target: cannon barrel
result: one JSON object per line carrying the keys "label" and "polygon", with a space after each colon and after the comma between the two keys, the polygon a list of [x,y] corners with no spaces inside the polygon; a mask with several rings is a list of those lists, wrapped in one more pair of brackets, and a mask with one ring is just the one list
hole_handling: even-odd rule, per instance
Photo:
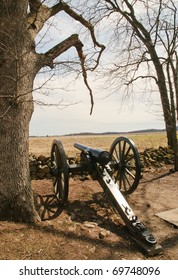
{"label": "cannon barrel", "polygon": [[79,143],[75,143],[74,146],[76,148],[83,152],[88,153],[94,160],[103,165],[105,165],[109,163],[111,157],[109,152],[98,148],[98,149],[86,146]]}

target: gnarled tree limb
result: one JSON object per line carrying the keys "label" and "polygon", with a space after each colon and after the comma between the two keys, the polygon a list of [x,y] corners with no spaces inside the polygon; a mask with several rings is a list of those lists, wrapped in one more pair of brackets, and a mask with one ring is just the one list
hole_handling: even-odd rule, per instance
{"label": "gnarled tree limb", "polygon": [[83,45],[79,38],[77,34],[73,34],[62,42],[58,44],[52,48],[44,54],[40,54],[39,57],[38,61],[38,65],[37,67],[39,72],[39,69],[45,66],[50,66],[48,67],[53,68],[54,66],[53,62],[55,58],[56,58],[61,54],[68,50],[69,48],[74,47],[76,48],[78,55],[80,59],[82,71],[84,82],[89,91],[91,103],[91,107],[90,114],[92,114],[94,103],[92,91],[88,83],[87,78],[87,72],[85,68],[85,57],[82,49]]}
{"label": "gnarled tree limb", "polygon": [[74,34],[72,35],[58,44],[56,45],[45,53],[39,55],[38,63],[37,65],[38,69],[40,69],[45,66],[50,66],[48,67],[52,68],[54,67],[53,62],[55,58],[56,58],[60,55],[66,51],[70,48],[76,45],[77,44],[81,44],[81,49],[83,46],[83,45],[79,39],[77,34]]}
{"label": "gnarled tree limb", "polygon": [[95,66],[90,70],[94,70],[98,66],[101,55],[105,48],[105,46],[97,41],[94,31],[94,27],[90,21],[88,21],[82,17],[83,16],[78,14],[72,9],[71,9],[69,5],[63,1],[62,0],[58,3],[50,8],[45,5],[42,4],[41,1],[37,0],[29,0],[29,3],[31,6],[30,12],[28,16],[28,27],[31,31],[33,37],[35,38],[36,34],[43,28],[45,22],[51,17],[55,15],[61,11],[65,12],[74,19],[79,22],[89,30],[94,46],[100,48],[100,50]]}
{"label": "gnarled tree limb", "polygon": [[[105,48],[105,46],[99,43],[96,38],[94,31],[94,27],[91,22],[84,19],[82,15],[77,14],[68,4],[61,0],[56,4],[51,7],[46,6],[39,0],[29,0],[30,12],[28,16],[28,20],[27,25],[32,37],[35,38],[38,33],[43,27],[46,21],[51,17],[55,15],[61,11],[63,11],[73,18],[75,20],[79,22],[89,30],[94,46],[100,49],[98,52],[97,58],[94,66],[89,70],[94,70],[98,66],[101,55]],[[44,66],[48,66],[53,69],[54,65],[54,59],[72,47],[76,48],[78,55],[80,59],[82,71],[84,82],[89,91],[91,102],[91,108],[90,115],[92,112],[94,103],[93,98],[92,91],[88,83],[87,78],[87,71],[85,65],[85,57],[82,49],[83,45],[79,38],[77,34],[72,35],[49,50],[44,54],[37,54],[38,59],[37,60],[36,68],[37,72]]]}
{"label": "gnarled tree limb", "polygon": [[40,0],[29,0],[30,12],[32,13],[37,12],[40,7],[42,4]]}

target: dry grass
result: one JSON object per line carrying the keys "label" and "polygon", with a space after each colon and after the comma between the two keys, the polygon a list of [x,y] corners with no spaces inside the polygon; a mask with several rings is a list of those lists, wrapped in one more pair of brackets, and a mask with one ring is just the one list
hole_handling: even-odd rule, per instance
{"label": "dry grass", "polygon": [[[32,186],[35,193],[40,195],[40,202],[43,201],[40,207],[41,214],[45,214],[52,218],[43,221],[37,225],[15,223],[11,221],[0,221],[0,228],[1,237],[0,248],[0,260],[7,260],[100,260],[144,260],[148,259],[130,238],[128,234],[123,229],[123,224],[121,219],[109,206],[106,202],[107,198],[101,195],[102,190],[96,181],[88,180],[81,180],[70,178],[69,198],[68,203],[63,211],[55,205],[54,200],[49,199],[53,188],[51,180],[32,180]],[[166,209],[171,209],[177,206],[177,173],[169,173],[170,166],[161,170],[156,169],[144,174],[139,186],[135,192],[127,198],[129,202],[138,216],[149,228],[164,248],[164,254],[148,258],[156,260],[174,260],[178,259],[178,246],[176,229],[155,216],[155,214]],[[86,136],[60,137],[67,154],[75,155],[77,151],[72,145],[76,142],[80,142],[89,146],[100,147],[104,149],[109,149],[112,143],[118,135],[105,135],[103,136]],[[132,139],[135,143],[140,151],[150,147],[166,146],[166,137],[164,133],[149,133],[145,134],[129,134],[125,135]],[[42,137],[40,138],[30,138],[30,151],[35,154],[50,155],[51,146],[53,139],[59,137]],[[105,233],[105,237],[101,238],[101,233]],[[50,208],[51,201],[53,206]]]}
{"label": "dry grass", "polygon": [[49,156],[51,148],[52,142],[55,139],[59,139],[62,141],[65,151],[68,156],[74,156],[77,152],[73,145],[74,145],[75,141],[88,146],[109,150],[112,143],[116,138],[121,136],[125,136],[131,139],[136,145],[139,151],[143,151],[146,148],[157,148],[160,146],[167,146],[167,140],[165,132],[157,133],[147,133],[133,134],[111,135],[99,135],[81,136],[83,135],[77,136],[64,136],[38,137],[30,137],[30,153],[37,155],[41,155]]}

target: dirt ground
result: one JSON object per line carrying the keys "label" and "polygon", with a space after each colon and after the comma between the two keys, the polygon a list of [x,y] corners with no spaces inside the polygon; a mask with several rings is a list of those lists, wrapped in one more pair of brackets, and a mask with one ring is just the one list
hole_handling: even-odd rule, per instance
{"label": "dirt ground", "polygon": [[91,260],[95,259],[100,260],[143,260],[147,259],[166,260],[178,260],[178,228],[172,224],[163,220],[155,215],[159,212],[178,208],[178,173],[170,173],[171,166],[168,165],[158,169],[150,168],[143,173],[143,177],[134,193],[127,197],[127,200],[134,212],[147,227],[156,238],[158,243],[163,249],[163,253],[153,256],[147,256],[139,246],[131,239],[121,218],[114,210],[103,195],[101,188],[96,181],[88,180],[80,180],[80,178],[70,179],[69,196],[69,200],[64,210],[56,207],[55,199],[51,190],[52,182],[48,180],[33,181],[33,187],[36,194],[36,199],[39,206],[38,210],[43,220],[42,222],[36,225],[26,224],[19,224],[11,222],[0,222],[0,259],[28,259],[33,259],[78,260]]}

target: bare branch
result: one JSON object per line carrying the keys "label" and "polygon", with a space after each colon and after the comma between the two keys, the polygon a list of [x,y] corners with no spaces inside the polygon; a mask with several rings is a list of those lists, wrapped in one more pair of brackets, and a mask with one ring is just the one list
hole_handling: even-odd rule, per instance
{"label": "bare branch", "polygon": [[94,102],[91,88],[90,87],[87,80],[87,73],[85,67],[85,56],[84,56],[82,48],[83,46],[82,42],[80,41],[77,34],[74,34],[62,42],[58,44],[44,54],[39,55],[39,60],[38,65],[39,63],[38,69],[44,67],[44,66],[48,66],[51,68],[55,67],[54,66],[54,62],[53,64],[54,59],[58,57],[61,54],[68,50],[69,48],[74,47],[76,48],[78,55],[80,59],[82,69],[83,79],[84,77],[84,82],[89,91],[91,102],[91,109],[90,114],[92,114],[93,106],[94,106]]}
{"label": "bare branch", "polygon": [[56,103],[57,102],[53,103],[45,103],[40,100],[35,99],[34,102],[35,104],[43,107],[45,106],[46,107],[56,107],[62,110],[63,109],[67,108],[67,107],[78,104],[77,102],[73,103],[67,103],[65,104],[63,100],[60,101]]}
{"label": "bare branch", "polygon": [[94,31],[94,28],[92,24],[88,21],[83,18],[82,15],[78,15],[73,9],[72,10],[68,4],[61,1],[63,4],[63,10],[69,15],[77,21],[79,22],[89,30],[95,47],[97,46],[98,47],[101,49],[99,53],[98,58],[97,58],[95,67],[94,67],[90,70],[94,70],[98,66],[101,55],[105,48],[105,46],[104,45],[99,43],[96,38]]}
{"label": "bare branch", "polygon": [[56,45],[44,54],[39,54],[39,58],[37,63],[37,67],[40,69],[45,66],[50,66],[48,67],[53,68],[54,66],[53,62],[55,58],[56,58],[63,53],[69,49],[69,48],[74,47],[75,47],[76,44],[80,44],[82,47],[83,45],[79,39],[77,34],[74,34],[72,35],[63,41]]}
{"label": "bare branch", "polygon": [[52,7],[51,8],[51,16],[53,16],[60,12],[60,11],[64,10],[64,5],[63,1],[61,1]]}
{"label": "bare branch", "polygon": [[29,0],[30,12],[33,13],[38,11],[41,5],[41,1],[39,0]]}
{"label": "bare branch", "polygon": [[[46,21],[51,17],[62,11],[66,13],[76,21],[80,22],[84,26],[89,30],[94,46],[99,48],[101,50],[94,52],[97,53],[97,57],[95,61],[95,65],[89,70],[94,70],[98,66],[100,59],[101,55],[105,48],[105,46],[99,43],[96,38],[94,31],[94,26],[81,15],[75,12],[68,4],[61,0],[50,8],[45,5],[41,3],[41,1],[36,0],[32,0],[28,3],[30,3],[30,13],[28,17],[28,26],[31,33],[34,38],[39,31],[40,31]],[[66,52],[69,48],[74,47],[76,48],[80,60],[82,71],[84,82],[89,91],[91,102],[91,108],[90,115],[92,112],[94,103],[93,98],[92,91],[88,83],[87,78],[87,72],[85,66],[85,57],[82,50],[83,44],[79,39],[77,34],[73,34],[68,38],[58,44],[52,48],[44,54],[39,54],[38,57],[36,67],[37,73],[43,66],[48,66],[53,69],[54,65],[54,59],[61,55],[62,53]]]}
{"label": "bare branch", "polygon": [[87,73],[85,67],[85,57],[84,57],[81,44],[79,43],[80,44],[76,44],[75,46],[77,50],[81,63],[83,78],[84,78],[84,82],[89,91],[91,103],[91,107],[90,114],[91,115],[93,110],[94,102],[92,91],[88,83],[87,78]]}
{"label": "bare branch", "polygon": [[74,19],[79,22],[88,29],[91,35],[91,37],[95,47],[97,46],[101,49],[97,58],[95,68],[94,66],[92,70],[96,69],[97,65],[98,66],[101,55],[105,48],[105,46],[99,43],[96,38],[93,25],[88,21],[83,18],[82,15],[77,14],[74,10],[70,8],[70,6],[66,3],[62,1],[61,1],[55,5],[50,8],[46,6],[41,4],[41,1],[36,0],[32,0],[31,3],[32,6],[35,7],[29,15],[28,18],[28,25],[30,30],[34,37],[35,37],[37,33],[41,30],[44,25],[45,22],[51,17],[63,10],[64,11],[70,16]]}
{"label": "bare branch", "polygon": [[148,75],[146,76],[137,76],[136,78],[132,78],[131,80],[124,84],[128,86],[129,85],[133,83],[133,82],[138,80],[139,79],[150,79],[148,78],[154,79],[156,83],[158,82],[155,76]]}

